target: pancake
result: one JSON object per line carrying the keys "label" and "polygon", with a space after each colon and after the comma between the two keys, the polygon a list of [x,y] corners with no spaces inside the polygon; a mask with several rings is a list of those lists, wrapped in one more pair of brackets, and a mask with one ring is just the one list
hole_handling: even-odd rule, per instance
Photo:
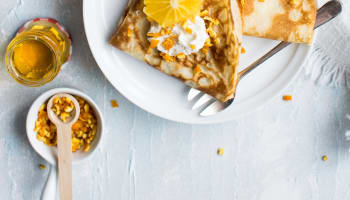
{"label": "pancake", "polygon": [[[200,51],[188,55],[184,58],[175,57],[171,60],[164,58],[157,49],[150,49],[150,42],[146,37],[151,25],[143,11],[144,7],[144,0],[134,0],[129,2],[128,6],[120,22],[110,40],[110,44],[119,49],[161,71],[184,82],[185,84],[202,91],[224,102],[234,97],[237,83],[237,69],[240,55],[242,32],[242,25],[239,5],[236,1],[226,0],[202,0],[202,11],[208,11],[208,18],[217,19],[219,23],[212,26],[215,33],[216,37],[212,38],[212,46],[208,48],[206,52]],[[208,20],[205,25],[208,25]]]}
{"label": "pancake", "polygon": [[316,17],[317,8],[316,7],[316,0],[241,0],[243,23],[243,31],[245,35],[260,37],[290,42],[301,43],[306,43],[310,44],[313,40],[314,28]]}

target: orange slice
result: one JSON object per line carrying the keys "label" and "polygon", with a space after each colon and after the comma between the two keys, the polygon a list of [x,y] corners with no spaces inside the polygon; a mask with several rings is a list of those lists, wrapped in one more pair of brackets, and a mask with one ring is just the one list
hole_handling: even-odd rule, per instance
{"label": "orange slice", "polygon": [[181,22],[188,19],[194,19],[194,17],[199,15],[202,3],[202,0],[144,0],[145,7],[144,12],[150,19],[155,21],[163,27],[167,27]]}

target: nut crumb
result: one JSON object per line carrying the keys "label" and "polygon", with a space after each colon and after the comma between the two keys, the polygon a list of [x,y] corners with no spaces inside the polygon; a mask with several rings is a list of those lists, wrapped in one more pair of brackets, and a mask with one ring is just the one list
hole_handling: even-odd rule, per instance
{"label": "nut crumb", "polygon": [[290,95],[284,95],[283,98],[284,101],[292,101],[292,96]]}
{"label": "nut crumb", "polygon": [[52,109],[52,110],[63,122],[67,122],[68,119],[72,117],[72,114],[71,114],[75,107],[73,101],[70,99],[66,97],[58,97],[53,100]]}
{"label": "nut crumb", "polygon": [[218,148],[217,153],[217,154],[221,156],[224,155],[224,149],[222,148]]}
{"label": "nut crumb", "polygon": [[118,102],[115,100],[111,100],[111,104],[113,108],[118,108],[119,106]]}
{"label": "nut crumb", "polygon": [[328,159],[328,158],[325,154],[323,157],[322,155],[322,160],[325,161],[329,160]]}

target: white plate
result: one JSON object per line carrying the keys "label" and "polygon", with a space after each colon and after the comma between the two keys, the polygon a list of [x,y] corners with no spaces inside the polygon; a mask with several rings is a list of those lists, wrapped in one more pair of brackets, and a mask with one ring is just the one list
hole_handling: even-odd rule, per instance
{"label": "white plate", "polygon": [[[306,45],[292,45],[275,56],[262,65],[243,80],[239,85],[235,102],[227,109],[214,116],[208,117],[201,117],[198,115],[199,111],[192,111],[186,97],[187,93],[189,89],[181,82],[164,74],[116,49],[107,43],[113,32],[120,17],[124,10],[127,0],[89,0],[84,2],[83,8],[85,29],[88,41],[92,52],[98,64],[105,75],[114,87],[133,103],[147,111],[164,118],[175,121],[194,124],[217,123],[235,119],[256,109],[267,102],[276,95],[280,93],[293,79],[301,68],[311,48]],[[261,56],[277,44],[279,42],[268,40],[248,37],[244,37],[244,46],[247,51],[241,58],[241,66],[246,66]]]}

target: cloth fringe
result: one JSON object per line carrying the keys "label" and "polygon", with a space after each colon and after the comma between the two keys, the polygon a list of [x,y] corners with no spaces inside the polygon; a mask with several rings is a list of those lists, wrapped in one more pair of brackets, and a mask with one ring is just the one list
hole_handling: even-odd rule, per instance
{"label": "cloth fringe", "polygon": [[350,64],[339,64],[336,60],[331,57],[321,48],[316,44],[315,44],[312,51],[309,56],[308,60],[304,64],[305,71],[308,76],[317,83],[323,85],[329,85],[339,87],[345,85],[350,89]]}
{"label": "cloth fringe", "polygon": [[[338,17],[328,24],[319,28],[317,36],[313,46],[312,51],[304,65],[304,68],[307,76],[308,76],[318,84],[334,86],[338,87],[346,85],[350,89],[350,15],[350,0],[341,0],[343,4],[343,12]],[[320,6],[330,0],[318,0],[319,6]]]}

